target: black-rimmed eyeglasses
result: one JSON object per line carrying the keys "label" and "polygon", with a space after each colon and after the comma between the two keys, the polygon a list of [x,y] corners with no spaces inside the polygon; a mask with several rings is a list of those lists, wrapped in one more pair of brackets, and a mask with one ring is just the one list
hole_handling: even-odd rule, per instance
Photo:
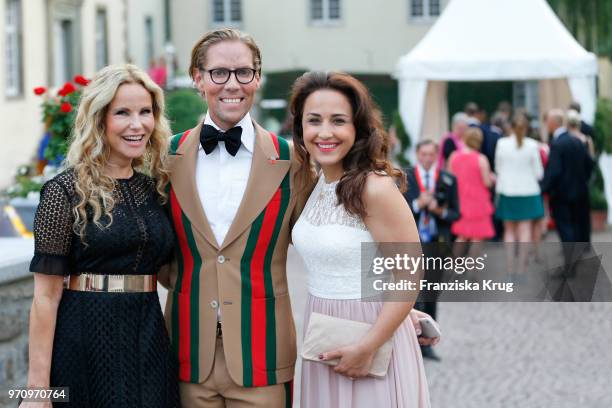
{"label": "black-rimmed eyeglasses", "polygon": [[219,85],[224,84],[228,82],[232,73],[234,73],[236,80],[241,84],[248,84],[253,81],[254,77],[256,73],[256,70],[251,68],[240,68],[232,70],[225,68],[216,68],[211,70],[201,69],[206,72],[209,72],[211,79],[214,83]]}

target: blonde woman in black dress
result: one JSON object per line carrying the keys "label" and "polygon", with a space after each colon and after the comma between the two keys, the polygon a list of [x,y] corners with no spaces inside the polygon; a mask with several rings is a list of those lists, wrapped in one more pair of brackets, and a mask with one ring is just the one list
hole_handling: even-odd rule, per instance
{"label": "blonde woman in black dress", "polygon": [[[79,104],[72,141],[67,157],[67,168],[43,186],[34,225],[35,251],[30,268],[34,275],[35,287],[30,319],[28,387],[69,387],[69,403],[55,404],[62,407],[179,407],[176,366],[170,347],[156,290],[156,272],[172,256],[173,231],[164,209],[165,187],[168,177],[164,165],[170,131],[164,115],[163,92],[144,72],[131,64],[103,68],[84,90]],[[23,402],[20,407],[42,407],[40,403]]]}

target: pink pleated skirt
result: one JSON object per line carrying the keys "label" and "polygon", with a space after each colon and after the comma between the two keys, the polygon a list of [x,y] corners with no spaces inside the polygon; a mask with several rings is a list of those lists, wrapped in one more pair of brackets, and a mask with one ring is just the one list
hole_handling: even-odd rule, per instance
{"label": "pink pleated skirt", "polygon": [[[330,366],[320,363],[303,360],[301,377],[301,408],[411,408],[430,408],[430,401],[428,387],[422,358],[415,330],[410,320],[406,319],[396,331],[392,340],[393,352],[387,375],[382,379],[368,377],[352,380],[334,372]],[[384,305],[380,302],[363,302],[359,300],[337,300],[320,298],[309,295],[304,325],[304,333],[306,333],[311,313],[315,312],[346,319],[374,323]]]}

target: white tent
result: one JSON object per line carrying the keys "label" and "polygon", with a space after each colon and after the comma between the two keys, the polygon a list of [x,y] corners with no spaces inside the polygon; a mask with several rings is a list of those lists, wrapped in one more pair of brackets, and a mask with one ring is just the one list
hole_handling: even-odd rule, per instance
{"label": "white tent", "polygon": [[554,13],[545,0],[451,0],[436,23],[410,53],[400,58],[395,71],[395,76],[399,81],[399,105],[400,114],[414,145],[423,135],[437,139],[448,128],[447,81],[518,81],[539,80],[540,111],[554,107],[566,108],[571,99],[581,103],[583,119],[589,123],[593,122],[595,112],[597,63],[595,55],[584,50],[566,29]]}

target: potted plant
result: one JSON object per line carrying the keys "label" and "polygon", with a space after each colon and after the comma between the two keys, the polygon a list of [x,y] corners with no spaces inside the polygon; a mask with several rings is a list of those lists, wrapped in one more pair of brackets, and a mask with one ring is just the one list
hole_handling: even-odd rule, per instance
{"label": "potted plant", "polygon": [[600,155],[612,153],[612,101],[604,98],[598,99],[594,126],[595,133],[595,137],[594,141],[596,153],[596,164],[594,174],[590,183],[590,199],[592,231],[603,231],[606,227],[607,222],[608,206],[605,194],[604,185],[605,180],[599,165],[600,161]]}
{"label": "potted plant", "polygon": [[68,148],[69,138],[74,122],[76,113],[76,109],[81,93],[81,88],[88,84],[89,80],[78,74],[74,79],[74,83],[69,81],[65,83],[55,96],[50,96],[46,88],[42,87],[38,87],[34,89],[34,93],[45,98],[42,104],[43,112],[43,122],[45,125],[45,132],[41,144],[39,160],[43,162],[43,166],[39,166],[39,171],[46,163],[57,167],[62,162]]}
{"label": "potted plant", "polygon": [[38,150],[38,162],[21,165],[15,172],[15,183],[0,192],[0,197],[17,198],[15,197],[30,198],[36,201],[41,187],[46,180],[52,177],[62,162],[68,149],[69,139],[73,126],[82,88],[88,84],[89,80],[78,74],[74,79],[74,83],[66,82],[59,90],[56,95],[52,95],[46,87],[37,87],[32,90],[35,94],[44,98],[42,105],[42,120],[45,125],[45,131]]}
{"label": "potted plant", "polygon": [[590,187],[590,197],[591,221],[592,231],[597,232],[604,231],[607,223],[608,206],[603,187],[603,178],[602,173],[598,165],[595,168],[595,174]]}

